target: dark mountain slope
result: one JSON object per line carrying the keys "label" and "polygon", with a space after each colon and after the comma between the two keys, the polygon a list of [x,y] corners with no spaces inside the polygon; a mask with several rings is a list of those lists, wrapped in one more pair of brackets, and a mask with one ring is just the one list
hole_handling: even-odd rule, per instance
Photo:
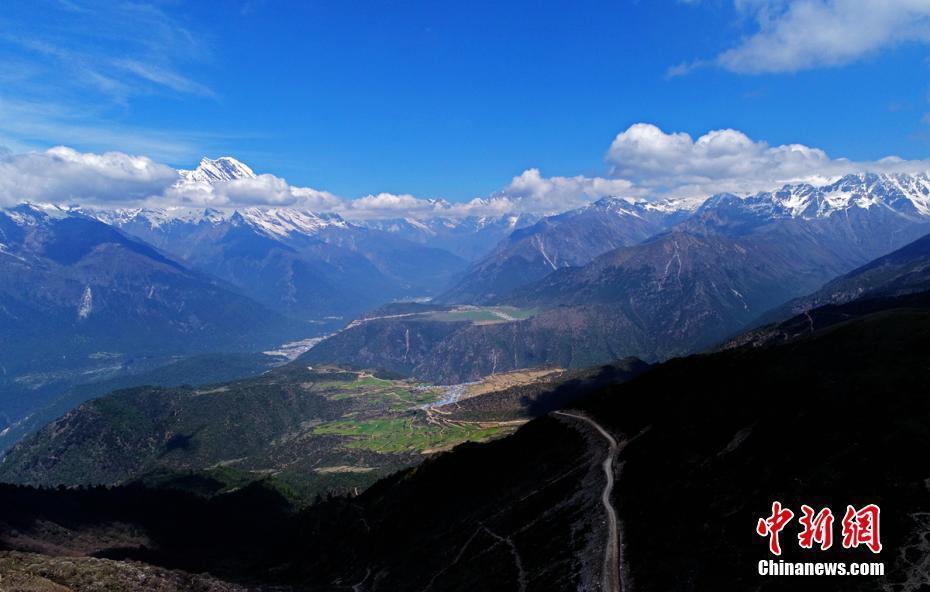
{"label": "dark mountain slope", "polygon": [[[925,364],[930,345],[930,307],[892,299],[859,315],[850,307],[845,321],[777,345],[733,350],[670,361],[621,386],[608,386],[573,405],[622,444],[614,465],[615,484],[610,503],[617,512],[622,543],[619,568],[625,590],[771,591],[776,590],[919,590],[930,576],[924,563],[930,501],[926,480],[930,466],[916,453],[930,445],[930,373]],[[376,484],[357,498],[332,500],[304,511],[297,520],[266,522],[273,530],[257,534],[288,545],[235,562],[255,539],[260,510],[255,507],[241,531],[224,529],[215,546],[196,544],[210,532],[200,527],[216,510],[195,515],[190,522],[197,536],[189,542],[155,528],[146,516],[160,512],[158,502],[140,506],[122,521],[141,525],[161,543],[158,554],[110,550],[107,555],[144,557],[162,565],[307,585],[319,590],[559,590],[598,589],[607,534],[600,496],[604,488],[605,438],[579,418],[553,415],[530,423],[510,438],[483,445],[466,445]],[[846,505],[880,504],[882,554],[835,545],[829,552],[798,550],[796,518],[781,537],[786,561],[885,562],[886,577],[780,578],[757,576],[757,562],[771,558],[765,540],[754,533],[756,521],[769,513],[773,499],[797,511],[802,503],[842,513]],[[42,507],[67,508],[51,500],[76,496],[71,491],[33,495],[26,490],[1,490],[0,522],[17,518],[20,533],[34,532]],[[55,536],[74,536],[112,517],[113,500],[107,505],[84,503],[83,520]],[[64,510],[46,515],[59,524],[69,518]]]}
{"label": "dark mountain slope", "polygon": [[39,429],[84,402],[117,390],[140,385],[167,386],[187,385],[192,386],[230,381],[261,374],[280,364],[280,361],[264,354],[234,354],[199,354],[173,361],[167,364],[150,367],[148,360],[137,360],[127,365],[114,377],[74,386],[66,390],[46,405],[33,411],[29,416],[14,423],[0,433],[0,454],[25,436]]}
{"label": "dark mountain slope", "polygon": [[859,298],[882,296],[891,296],[930,289],[930,235],[927,235],[891,253],[875,260],[831,281],[812,294],[795,299],[767,312],[761,317],[760,322],[780,320],[797,313],[828,304],[841,304]]}
{"label": "dark mountain slope", "polygon": [[844,304],[827,304],[801,313],[784,321],[763,326],[743,333],[722,344],[721,349],[731,349],[745,346],[756,347],[774,345],[805,336],[865,315],[882,312],[890,308],[905,310],[922,310],[930,308],[930,292],[918,292],[897,296],[862,297]]}
{"label": "dark mountain slope", "polygon": [[[0,480],[40,485],[89,485],[125,482],[158,471],[204,471],[225,467],[253,480],[272,473],[312,494],[343,473],[355,478],[354,486],[369,481],[416,460],[418,452],[398,448],[381,455],[377,450],[352,446],[354,438],[316,429],[324,424],[337,424],[347,414],[361,421],[367,413],[390,410],[393,401],[376,396],[377,388],[364,389],[370,378],[355,385],[358,374],[333,371],[311,372],[306,367],[291,365],[245,380],[196,388],[187,386],[169,388],[146,386],[121,390],[83,404],[14,446],[0,463]],[[403,385],[382,381],[385,387],[399,393]],[[315,471],[334,466],[333,474]],[[403,408],[416,406],[411,400]]]}

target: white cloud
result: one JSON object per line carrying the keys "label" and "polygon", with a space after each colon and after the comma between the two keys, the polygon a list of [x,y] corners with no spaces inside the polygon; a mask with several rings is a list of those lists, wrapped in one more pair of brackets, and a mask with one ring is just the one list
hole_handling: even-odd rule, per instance
{"label": "white cloud", "polygon": [[285,179],[269,174],[261,174],[251,178],[246,178],[217,182],[212,184],[182,181],[169,187],[159,194],[149,196],[146,201],[153,206],[174,205],[215,207],[262,206],[275,206],[294,207],[319,211],[334,211],[343,207],[345,201],[331,193],[311,188],[291,186]]}
{"label": "white cloud", "polygon": [[605,196],[631,196],[640,192],[628,179],[578,176],[568,177],[559,176],[551,177],[543,177],[538,169],[533,168],[525,171],[520,175],[513,178],[510,184],[500,192],[493,196],[498,199],[506,198],[520,211],[547,212],[558,212],[580,206]]}
{"label": "white cloud", "polygon": [[358,219],[404,217],[419,217],[433,215],[440,215],[448,207],[447,203],[441,200],[433,200],[418,198],[409,194],[395,194],[383,192],[345,201],[339,211],[344,216]]}
{"label": "white cloud", "polygon": [[43,152],[31,152],[20,154],[0,153],[0,203],[9,205],[25,201],[37,201],[62,203],[77,202],[90,202],[99,203],[132,201],[163,192],[178,179],[177,171],[167,166],[157,163],[146,157],[110,152],[102,154],[81,153],[67,147],[56,147]]}
{"label": "white cloud", "polygon": [[173,161],[194,158],[202,154],[204,145],[225,141],[229,141],[229,137],[204,134],[181,129],[170,130],[166,129],[158,130],[128,127],[102,122],[94,111],[73,106],[39,101],[18,101],[6,99],[0,96],[0,142],[20,152],[46,147],[48,145],[35,145],[35,138],[55,138],[55,142],[79,145],[91,150],[106,151],[109,146],[119,146],[122,150],[146,155],[155,159]]}
{"label": "white cloud", "polygon": [[570,177],[544,177],[538,169],[532,168],[514,177],[506,187],[486,198],[476,198],[466,202],[450,203],[443,200],[417,198],[413,195],[382,193],[344,202],[339,212],[346,217],[358,219],[371,218],[446,216],[454,217],[471,216],[491,216],[516,213],[552,214],[579,207],[605,196],[628,196],[637,194],[638,190],[630,182],[623,179],[578,176]]}
{"label": "white cloud", "polygon": [[[735,0],[735,6],[740,12],[753,18],[758,30],[734,47],[716,56],[714,63],[731,71],[749,74],[791,72],[821,67],[841,66],[906,42],[930,43],[930,0],[799,0],[792,2],[781,0]],[[698,62],[672,67],[668,75],[680,75],[706,62]]]}
{"label": "white cloud", "polygon": [[211,97],[216,97],[215,93],[208,87],[168,69],[151,64],[147,64],[136,60],[124,59],[113,61],[114,65],[119,68],[128,71],[142,79],[165,87],[178,92]]}
{"label": "white cloud", "polygon": [[614,137],[605,158],[609,168],[607,176],[545,176],[534,167],[512,178],[506,186],[488,196],[454,204],[440,199],[426,199],[409,194],[376,193],[351,200],[323,190],[291,185],[287,180],[268,173],[223,182],[205,183],[146,157],[111,152],[102,154],[84,153],[60,146],[43,152],[11,153],[0,148],[0,206],[26,201],[96,205],[197,206],[225,208],[278,206],[337,213],[349,219],[487,216],[515,213],[551,214],[579,207],[605,196],[634,197],[652,199],[671,197],[701,198],[720,192],[746,193],[774,189],[791,182],[824,182],[852,172],[925,172],[930,170],[930,161],[909,161],[893,156],[874,161],[857,161],[829,156],[824,150],[799,144],[772,146],[734,129],[712,130],[696,138],[682,132],[668,133],[649,123],[636,123]]}
{"label": "white cloud", "polygon": [[807,181],[820,181],[853,172],[921,172],[930,169],[928,161],[907,161],[894,156],[875,161],[858,162],[843,158],[831,158],[825,151],[800,144],[772,146],[763,141],[754,140],[738,130],[728,129],[710,131],[694,140],[687,132],[667,133],[653,124],[637,123],[615,137],[606,156],[612,175],[629,180],[637,190],[654,196],[699,197],[721,192],[745,193],[776,188],[785,183]]}

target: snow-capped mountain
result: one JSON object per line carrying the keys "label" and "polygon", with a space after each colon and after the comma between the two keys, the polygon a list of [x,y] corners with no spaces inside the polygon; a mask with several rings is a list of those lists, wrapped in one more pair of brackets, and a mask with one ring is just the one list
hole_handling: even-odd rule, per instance
{"label": "snow-capped mountain", "polygon": [[[336,214],[314,212],[300,208],[266,207],[226,208],[202,208],[178,206],[160,207],[114,208],[79,208],[84,214],[137,235],[144,235],[154,232],[175,232],[184,227],[199,227],[229,224],[250,226],[269,237],[286,237],[291,234],[314,235],[326,228],[346,228],[349,224]],[[183,194],[195,191],[211,194],[216,185],[258,177],[251,168],[232,157],[224,156],[216,159],[203,158],[197,168],[192,170],[179,170],[180,179],[174,184],[173,191]]]}
{"label": "snow-capped mountain", "polygon": [[350,224],[335,214],[320,214],[303,209],[250,207],[231,210],[176,208],[144,208],[103,211],[91,210],[88,214],[163,250],[199,270],[216,276],[236,286],[246,294],[272,308],[295,318],[318,321],[327,317],[350,316],[382,303],[384,298],[416,297],[442,289],[435,278],[445,278],[464,267],[464,262],[448,253],[408,242],[390,235],[377,239],[367,236],[378,232]]}
{"label": "snow-capped mountain", "polygon": [[762,192],[743,197],[730,194],[715,195],[706,200],[698,210],[698,214],[714,210],[729,210],[734,213],[738,211],[758,221],[768,221],[782,219],[799,219],[808,220],[828,218],[838,214],[847,214],[852,210],[870,210],[874,208],[882,208],[894,213],[917,220],[930,218],[930,177],[927,173],[913,174],[882,174],[865,173],[847,175],[833,182],[818,186],[806,183],[787,185],[776,191]]}
{"label": "snow-capped mountain", "polygon": [[195,170],[178,170],[181,177],[180,183],[195,183],[214,184],[220,182],[226,182],[238,179],[255,178],[257,176],[250,167],[232,157],[224,156],[216,159],[203,158]]}
{"label": "snow-capped mountain", "polygon": [[614,196],[602,198],[586,206],[556,216],[568,215],[575,216],[583,213],[596,211],[605,213],[609,213],[619,216],[631,216],[641,218],[652,216],[662,216],[672,214],[676,215],[679,219],[697,210],[704,200],[688,198],[678,199],[647,200],[641,198],[621,197]]}
{"label": "snow-capped mountain", "polygon": [[337,214],[313,212],[305,209],[287,208],[268,208],[252,207],[237,209],[193,208],[172,206],[161,208],[123,208],[111,209],[81,208],[82,212],[99,220],[137,234],[153,231],[175,230],[183,226],[200,227],[226,224],[250,226],[260,233],[273,238],[296,234],[312,236],[327,228],[348,228],[349,224]]}

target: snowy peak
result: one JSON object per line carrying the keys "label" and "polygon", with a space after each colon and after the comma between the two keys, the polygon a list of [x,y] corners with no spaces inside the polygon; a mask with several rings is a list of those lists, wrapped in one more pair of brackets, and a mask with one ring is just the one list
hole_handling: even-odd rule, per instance
{"label": "snowy peak", "polygon": [[847,175],[831,183],[819,186],[806,183],[787,185],[776,191],[759,193],[743,197],[730,194],[719,194],[708,199],[699,211],[739,210],[756,218],[777,219],[793,218],[800,219],[826,218],[838,213],[856,209],[868,210],[876,207],[889,209],[903,216],[924,218],[930,216],[930,177],[927,173],[911,174],[883,174],[864,173]]}
{"label": "snowy peak", "polygon": [[326,228],[348,228],[349,224],[336,214],[319,214],[311,211],[286,208],[247,208],[235,210],[224,210],[209,208],[164,207],[166,208],[131,208],[107,210],[82,210],[83,214],[120,228],[141,227],[151,230],[164,229],[181,225],[194,227],[204,225],[214,226],[223,224],[246,225],[265,235],[272,237],[285,237],[293,233],[298,234],[313,235]]}
{"label": "snowy peak", "polygon": [[255,178],[256,174],[245,164],[229,156],[225,156],[215,159],[203,158],[197,168],[193,170],[179,170],[182,180],[191,183],[205,183],[210,185],[221,182],[227,182],[239,179]]}
{"label": "snowy peak", "polygon": [[150,229],[157,229],[173,223],[182,224],[219,224],[228,219],[229,215],[225,212],[212,208],[200,208],[172,206],[160,208],[129,208],[107,209],[83,209],[82,213],[95,218],[105,223],[120,227],[136,224],[142,225]]}
{"label": "snowy peak", "polygon": [[286,208],[247,208],[237,211],[243,222],[265,234],[271,236],[285,237],[294,234],[314,235],[327,228],[348,228],[349,224],[339,216],[335,214],[318,214],[311,211]]}
{"label": "snowy peak", "polygon": [[53,204],[41,203],[33,203],[27,202],[8,208],[0,208],[0,212],[18,226],[38,226],[53,220],[67,218],[81,213],[77,208]]}
{"label": "snowy peak", "polygon": [[568,212],[569,213],[581,213],[594,211],[611,213],[623,216],[629,216],[640,217],[654,215],[668,215],[677,214],[686,215],[695,211],[701,204],[703,200],[682,199],[647,200],[639,198],[623,197],[604,197],[587,206]]}

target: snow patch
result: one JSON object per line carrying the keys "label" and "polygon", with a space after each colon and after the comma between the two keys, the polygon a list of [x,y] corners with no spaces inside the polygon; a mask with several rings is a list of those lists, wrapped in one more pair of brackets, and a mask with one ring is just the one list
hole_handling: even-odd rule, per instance
{"label": "snow patch", "polygon": [[89,317],[93,310],[93,294],[90,286],[86,286],[84,291],[78,309],[78,318],[83,320]]}

